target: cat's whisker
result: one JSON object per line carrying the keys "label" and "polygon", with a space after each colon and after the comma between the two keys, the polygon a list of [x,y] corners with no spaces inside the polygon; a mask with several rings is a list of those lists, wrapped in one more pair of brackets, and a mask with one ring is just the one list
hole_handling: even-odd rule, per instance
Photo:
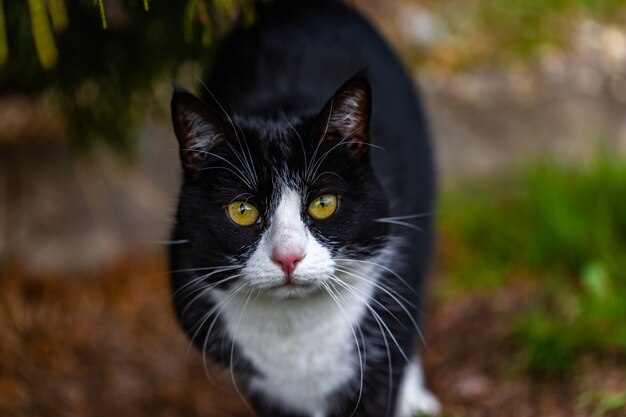
{"label": "cat's whisker", "polygon": [[245,192],[247,193],[241,193],[236,196],[237,197],[232,198],[228,204],[229,205],[238,200],[239,200],[240,197],[247,196],[246,200],[244,201],[247,203],[249,199],[253,197],[253,194],[249,193]]}
{"label": "cat's whisker", "polygon": [[[249,147],[243,131],[238,125],[235,125],[231,120],[231,125],[234,131],[241,153],[237,152],[231,145],[228,141],[228,145],[237,158],[240,162],[251,180],[252,184],[256,187],[258,187],[258,179],[256,171]],[[237,132],[237,128],[244,139],[242,140]],[[244,149],[244,143],[246,149]]]}
{"label": "cat's whisker", "polygon": [[[228,117],[235,134],[240,151],[241,149],[241,154],[231,147],[231,149],[236,155],[242,164],[245,170],[248,172],[252,182],[256,186],[258,186],[258,179],[256,171],[248,144],[243,131],[239,125],[235,125],[230,118],[226,112],[226,114]],[[243,139],[242,140],[237,131],[239,130]],[[247,148],[245,150],[243,145]],[[229,145],[230,148],[230,142]]]}
{"label": "cat's whisker", "polygon": [[[153,278],[161,276],[182,273],[189,272],[193,272],[206,271],[218,269],[225,267],[223,266],[213,266],[209,267],[200,267],[183,269],[175,270],[171,270],[163,272],[160,272],[149,276],[148,278]],[[229,266],[238,267],[242,267],[242,265],[231,265]]]}
{"label": "cat's whisker", "polygon": [[[181,317],[185,317],[189,309],[197,300],[203,297],[210,291],[216,287],[218,285],[208,285],[198,290],[200,291],[186,306],[181,313]],[[228,280],[231,280],[242,276],[245,274],[235,274],[237,275],[230,276]],[[223,282],[219,282],[220,285]]]}
{"label": "cat's whisker", "polygon": [[370,283],[384,292],[396,302],[404,312],[410,320],[417,332],[420,338],[426,347],[426,342],[424,337],[415,319],[406,307],[404,303],[405,303],[419,311],[418,307],[400,294],[395,291],[387,286],[375,281],[354,273],[348,271],[348,270],[338,267],[335,268],[340,271],[354,277],[365,281]]}
{"label": "cat's whisker", "polygon": [[[222,306],[229,302],[230,299],[244,287],[244,285],[240,285],[234,290],[230,292],[230,294],[219,303],[211,308],[210,310],[204,313],[190,329],[190,333],[192,330],[193,332],[190,337],[190,341],[188,345],[187,352],[187,357],[191,347],[203,326],[213,313],[218,312],[218,316]],[[205,353],[205,349],[203,349],[203,353]]]}
{"label": "cat's whisker", "polygon": [[[189,281],[172,293],[170,300],[180,293],[192,287],[206,279],[216,274],[225,272],[230,271],[234,269],[238,269],[238,267],[231,267],[222,269],[203,275],[194,278]],[[189,297],[193,292],[203,290],[214,288],[222,284],[238,277],[239,276],[230,276],[217,281],[206,285],[199,288],[195,288],[184,296]]]}
{"label": "cat's whisker", "polygon": [[335,283],[352,292],[355,291],[373,302],[383,309],[399,324],[406,329],[406,327],[402,321],[387,307],[382,303],[372,296],[350,284],[342,280],[338,277],[336,275],[332,275],[331,278]]}
{"label": "cat's whisker", "polygon": [[[381,327],[382,326],[385,330],[384,332],[381,328],[381,334],[386,342],[385,331],[386,331],[389,336],[400,353],[404,359],[408,364],[412,363],[411,359],[409,358],[400,345],[400,344],[387,324],[379,314],[365,301],[367,300],[362,300],[364,305],[369,311],[372,316],[378,323]],[[387,405],[389,408],[391,398],[391,394],[393,391],[393,366],[391,360],[391,356],[389,352],[387,358],[388,363],[389,381],[389,395]],[[358,298],[357,294],[354,295]]]}
{"label": "cat's whisker", "polygon": [[252,183],[256,184],[255,176],[252,171],[250,167],[249,162],[245,156],[245,152],[237,135],[237,139],[242,153],[241,154],[233,147],[229,141],[226,141],[226,143],[242,166],[243,170],[245,171],[248,178],[252,179]]}
{"label": "cat's whisker", "polygon": [[375,145],[368,143],[363,142],[347,141],[353,133],[354,133],[362,128],[358,127],[351,131],[336,144],[323,155],[321,159],[314,164],[314,168],[312,176],[314,176],[321,166],[326,157],[335,149],[340,146],[355,143],[361,144],[376,148],[384,149]]}
{"label": "cat's whisker", "polygon": [[[388,367],[388,387],[389,385],[388,394],[388,404],[390,404],[393,391],[393,366],[391,358],[391,351],[385,330],[383,328],[383,319],[365,302],[364,302],[370,314],[374,319],[377,324],[384,343],[386,352]],[[353,293],[356,297],[364,301],[363,299],[356,294]],[[385,414],[388,414],[388,406]],[[335,278],[340,281],[336,276]]]}
{"label": "cat's whisker", "polygon": [[[235,378],[234,361],[234,352],[235,340],[237,340],[237,336],[241,322],[241,321],[251,297],[254,290],[253,288],[249,291],[245,302],[243,306],[235,328],[234,336],[233,336],[231,344],[229,365],[230,365],[231,380],[236,391],[239,396],[243,402],[247,405],[250,410],[254,412],[253,408],[251,406],[245,398],[241,392],[238,386]],[[257,290],[257,298],[258,296],[261,290]]]}
{"label": "cat's whisker", "polygon": [[[364,375],[364,361],[360,346],[353,326],[349,319],[347,314],[344,308],[341,304],[340,299],[343,300],[338,293],[333,293],[331,283],[322,282],[320,284],[327,292],[345,319],[353,335],[358,356],[360,372],[359,393],[357,401],[353,412],[351,416],[355,414],[361,401],[363,391]],[[362,342],[363,340],[363,335],[359,326],[359,331]],[[365,347],[365,343],[363,341],[363,346]]]}
{"label": "cat's whisker", "polygon": [[399,220],[405,220],[422,218],[434,215],[437,212],[433,211],[422,213],[417,214],[403,215],[399,216],[383,217],[375,219],[376,221],[383,220],[385,221],[390,220],[396,221]]}
{"label": "cat's whisker", "polygon": [[390,220],[376,219],[375,222],[382,223],[392,224],[406,227],[415,230],[419,232],[424,233],[424,230],[418,226],[407,222]]}
{"label": "cat's whisker", "polygon": [[[209,328],[206,333],[202,347],[203,367],[205,375],[210,382],[215,385],[215,382],[210,374],[207,359],[208,355],[207,348],[211,333],[219,317],[223,311],[222,307],[224,307],[243,289],[248,285],[244,283],[235,290],[230,293],[226,298],[210,310],[210,312],[204,315],[202,320],[191,340],[193,342],[198,333],[202,328],[214,312],[215,314]],[[188,347],[187,355],[191,346],[191,342]]]}
{"label": "cat's whisker", "polygon": [[335,261],[353,263],[351,262],[367,264],[373,266],[378,267],[390,273],[399,280],[412,292],[419,298],[421,297],[417,290],[407,283],[406,280],[397,273],[388,267],[384,265],[380,264],[376,262],[366,260],[343,258],[335,258]]}
{"label": "cat's whisker", "polygon": [[323,133],[319,139],[311,159],[311,165],[307,171],[306,170],[306,177],[307,182],[310,177],[309,171],[316,161],[316,157],[320,147],[325,138],[329,128],[332,114],[333,112],[334,97],[332,97],[330,101],[330,109],[328,113],[328,117],[326,123],[325,129]]}
{"label": "cat's whisker", "polygon": [[336,270],[351,276],[358,279],[365,281],[386,292],[388,295],[393,296],[394,293],[398,297],[405,303],[414,308],[418,308],[415,304],[405,297],[400,294],[396,290],[385,284],[377,280],[370,279],[360,274],[358,274],[359,270],[355,268],[352,268],[344,266],[340,266],[336,265],[335,268]]}
{"label": "cat's whisker", "polygon": [[330,171],[324,171],[316,176],[311,182],[312,183],[316,183],[317,180],[324,175],[332,175],[338,178],[342,181],[347,185],[349,185],[349,183],[342,177],[338,174],[334,172]]}
{"label": "cat's whisker", "polygon": [[288,119],[286,114],[285,113],[281,108],[281,112],[285,121],[298,138],[300,143],[303,155],[304,161],[304,172],[307,173],[308,171],[308,164],[306,150],[301,136],[297,130],[295,128],[290,122]]}
{"label": "cat's whisker", "polygon": [[227,167],[218,166],[214,167],[205,167],[200,170],[202,171],[213,170],[222,169],[227,171],[231,173],[236,177],[240,179],[250,190],[254,190],[253,186],[246,180],[234,171]]}
{"label": "cat's whisker", "polygon": [[[237,176],[241,181],[251,189],[254,190],[255,188],[252,183],[249,179],[249,174],[244,173],[243,171],[232,162],[220,155],[213,152],[203,150],[195,149],[181,149],[181,151],[186,152],[193,152],[202,154],[212,156],[226,163],[232,167],[236,171],[228,170]],[[205,170],[208,168],[204,168],[201,170]],[[222,168],[226,168],[226,167],[220,167]],[[221,168],[219,167],[215,167],[216,168]]]}
{"label": "cat's whisker", "polygon": [[[205,83],[200,79],[196,77],[196,78],[208,93],[227,119],[233,130],[242,151],[243,152],[243,148],[241,145],[241,140],[237,132],[236,126],[231,117],[214,95]],[[246,166],[252,179],[255,186],[257,185],[258,181],[252,160],[251,155],[250,156],[250,165],[244,163],[240,160],[244,166]],[[227,141],[229,145],[238,158],[239,159],[237,152],[231,147],[229,142]],[[248,154],[250,154],[250,151],[248,147]],[[244,154],[244,160],[245,158],[245,152]],[[249,169],[251,165],[252,169]],[[247,141],[246,146],[247,148]]]}
{"label": "cat's whisker", "polygon": [[[350,132],[336,144],[330,149],[324,153],[320,159],[315,161],[312,167],[313,171],[311,175],[309,176],[315,176],[321,165],[325,159],[333,150],[342,145],[344,141],[348,139],[348,137],[358,130],[358,128]],[[311,179],[309,178],[311,177],[307,176],[307,180]],[[318,143],[318,147],[319,149],[319,145]],[[317,148],[316,151],[317,153]]]}
{"label": "cat's whisker", "polygon": [[179,240],[150,240],[146,241],[146,243],[158,245],[179,245],[189,243],[189,239],[183,239]]}

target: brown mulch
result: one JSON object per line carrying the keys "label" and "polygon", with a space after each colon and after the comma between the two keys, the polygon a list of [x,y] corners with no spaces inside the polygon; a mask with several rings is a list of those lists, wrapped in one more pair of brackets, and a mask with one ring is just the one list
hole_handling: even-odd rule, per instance
{"label": "brown mulch", "polygon": [[[252,415],[232,388],[229,376],[209,366],[210,383],[199,354],[192,348],[175,323],[171,309],[165,263],[157,256],[123,261],[105,271],[96,271],[80,278],[53,276],[33,276],[14,266],[0,268],[0,416],[136,416],[235,417]],[[515,364],[515,346],[511,336],[511,318],[528,299],[528,290],[514,286],[491,295],[472,294],[456,297],[454,302],[437,303],[430,309],[426,336],[429,344],[425,357],[426,371],[430,384],[445,406],[446,414],[451,416],[520,417],[526,416],[567,417],[593,415],[589,407],[581,406],[577,399],[582,390],[605,386],[608,390],[626,388],[623,369],[589,360],[580,374],[566,378],[536,379],[511,370]]]}

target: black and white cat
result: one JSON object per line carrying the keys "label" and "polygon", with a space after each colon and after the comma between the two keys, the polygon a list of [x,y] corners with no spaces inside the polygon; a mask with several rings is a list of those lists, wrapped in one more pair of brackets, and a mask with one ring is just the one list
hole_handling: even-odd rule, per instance
{"label": "black and white cat", "polygon": [[278,1],[260,7],[255,25],[232,33],[214,59],[211,73],[207,78],[203,100],[179,88],[172,98],[172,113],[184,174],[173,240],[185,242],[171,247],[172,287],[178,320],[193,342],[206,355],[228,368],[259,416],[346,417],[413,417],[417,412],[436,413],[440,404],[425,388],[419,361],[415,355],[419,343],[418,316],[432,245],[433,166],[428,134],[412,83],[387,45],[362,17],[339,2],[327,0]]}

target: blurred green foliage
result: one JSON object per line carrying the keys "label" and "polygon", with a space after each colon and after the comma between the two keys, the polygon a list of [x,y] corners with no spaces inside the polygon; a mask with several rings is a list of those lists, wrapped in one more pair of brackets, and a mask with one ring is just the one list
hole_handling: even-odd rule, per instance
{"label": "blurred green foliage", "polygon": [[543,46],[550,43],[561,44],[568,41],[567,37],[571,32],[571,23],[577,23],[579,17],[595,18],[606,20],[611,20],[624,17],[625,5],[623,0],[510,0],[506,1],[496,0],[480,0],[477,9],[475,16],[477,23],[485,38],[492,38],[496,34],[494,41],[498,44],[491,50],[498,56],[508,59],[515,55],[524,57],[535,54]]}
{"label": "blurred green foliage", "polygon": [[557,50],[566,51],[570,48],[583,20],[594,20],[607,24],[623,25],[626,21],[626,3],[622,0],[473,0],[461,2],[452,0],[413,0],[416,4],[423,5],[436,15],[444,29],[438,33],[439,39],[427,53],[416,53],[415,62],[442,66],[448,70],[454,70],[499,65],[505,66],[518,63],[525,64],[543,56],[544,52]]}
{"label": "blurred green foliage", "polygon": [[455,291],[471,288],[497,288],[513,277],[530,279],[536,287],[531,305],[527,311],[520,312],[515,334],[523,350],[520,357],[523,368],[536,373],[558,373],[576,368],[580,355],[592,352],[596,355],[611,353],[626,355],[626,161],[602,152],[592,163],[583,166],[565,167],[553,162],[536,163],[526,167],[519,176],[450,192],[444,197],[440,214],[442,238],[447,247],[444,267]]}
{"label": "blurred green foliage", "polygon": [[94,1],[36,0],[4,2],[0,0],[0,59],[4,57],[4,64],[0,68],[0,95],[25,94],[35,97],[43,92],[52,93],[60,108],[59,113],[66,119],[73,144],[80,149],[86,149],[99,140],[104,142],[124,155],[132,155],[134,142],[132,134],[138,117],[143,114],[152,101],[156,83],[169,79],[176,79],[179,69],[186,63],[192,62],[206,65],[210,63],[215,38],[221,35],[237,20],[251,21],[254,0],[190,0],[186,1],[100,0]]}
{"label": "blurred green foliage", "polygon": [[592,406],[594,410],[593,417],[599,417],[603,416],[624,410],[626,410],[626,391],[620,391],[613,393],[606,393],[591,389],[581,394],[578,400],[578,406],[582,408],[583,407]]}

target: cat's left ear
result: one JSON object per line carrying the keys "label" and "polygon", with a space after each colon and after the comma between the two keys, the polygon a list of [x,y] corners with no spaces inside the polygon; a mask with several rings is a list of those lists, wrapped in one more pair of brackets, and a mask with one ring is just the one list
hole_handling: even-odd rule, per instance
{"label": "cat's left ear", "polygon": [[355,157],[360,157],[368,153],[370,139],[369,128],[371,113],[371,89],[369,81],[365,73],[359,73],[342,85],[324,107],[320,113],[315,123],[314,132],[315,137],[326,142],[336,143],[343,142],[350,154]]}

